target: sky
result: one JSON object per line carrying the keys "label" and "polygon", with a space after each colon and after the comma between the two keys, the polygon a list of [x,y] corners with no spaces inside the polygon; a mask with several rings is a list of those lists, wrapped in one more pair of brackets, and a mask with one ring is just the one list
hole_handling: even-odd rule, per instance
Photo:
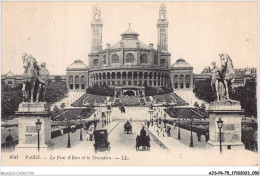
{"label": "sky", "polygon": [[[22,53],[32,54],[40,64],[44,60],[47,64],[47,68],[52,75],[66,73],[66,67],[75,61],[73,60],[80,59],[88,65],[88,57],[91,47],[91,24],[94,2],[2,2],[2,35],[1,50],[2,48],[1,71],[4,74],[11,70],[14,74],[22,74],[24,70],[22,66]],[[195,73],[199,73],[213,61],[220,65],[218,53],[228,53],[233,61],[234,68],[257,67],[258,49],[257,42],[258,38],[257,29],[257,2],[164,2],[167,12],[166,16],[169,22],[168,33],[168,48],[171,55],[171,64],[175,63],[177,59],[182,58],[192,65]],[[120,34],[128,29],[128,23],[131,23],[131,27],[135,32],[139,33],[139,40],[147,44],[153,43],[156,48],[157,42],[157,29],[156,25],[159,15],[159,9],[161,2],[98,2],[97,4],[101,11],[101,16],[103,21],[102,40],[104,49],[107,43],[114,44],[121,39]]]}

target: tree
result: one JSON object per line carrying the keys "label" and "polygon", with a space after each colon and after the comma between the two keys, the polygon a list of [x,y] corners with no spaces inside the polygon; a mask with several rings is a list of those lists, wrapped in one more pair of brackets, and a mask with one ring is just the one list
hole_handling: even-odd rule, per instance
{"label": "tree", "polygon": [[54,77],[55,83],[62,82],[62,80],[61,76],[56,76]]}
{"label": "tree", "polygon": [[57,101],[66,94],[67,94],[68,90],[66,84],[67,83],[61,82],[53,82],[47,87],[46,94],[46,98],[45,96],[46,102],[48,102],[52,103]]}
{"label": "tree", "polygon": [[209,79],[207,79],[205,80],[196,81],[195,83],[195,86],[193,90],[193,92],[196,94],[194,95],[200,99],[204,100],[209,103],[210,102],[212,102],[216,100],[216,96],[215,92],[213,92],[211,85],[211,80]]}
{"label": "tree", "polygon": [[257,106],[256,89],[256,83],[255,79],[250,79],[252,80],[247,80],[245,85],[244,87],[240,87],[236,88],[233,97],[233,99],[241,102],[241,108],[244,109],[245,109],[245,115],[248,116],[257,116]]}
{"label": "tree", "polygon": [[93,86],[88,88],[86,91],[88,94],[98,95],[107,96],[114,96],[114,89],[110,87],[109,87],[106,85],[95,85]]}
{"label": "tree", "polygon": [[1,113],[2,119],[6,120],[11,116],[15,114],[15,110],[16,112],[18,109],[19,103],[23,102],[22,101],[22,86],[20,85],[14,88],[12,88],[9,86],[4,84],[4,82],[2,82],[2,87],[1,85],[2,90],[1,103]]}

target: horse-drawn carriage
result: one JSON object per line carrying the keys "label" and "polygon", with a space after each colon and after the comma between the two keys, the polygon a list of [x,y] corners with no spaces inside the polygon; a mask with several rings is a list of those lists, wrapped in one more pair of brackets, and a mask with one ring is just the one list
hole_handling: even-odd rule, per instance
{"label": "horse-drawn carriage", "polygon": [[131,126],[130,122],[127,121],[124,126],[124,132],[128,134],[131,133],[132,133],[132,124]]}
{"label": "horse-drawn carriage", "polygon": [[108,142],[108,137],[107,130],[105,129],[101,129],[103,130],[95,130],[94,133],[95,145],[94,143],[95,151],[95,152],[100,151],[106,151],[106,150],[110,151],[110,142]]}
{"label": "horse-drawn carriage", "polygon": [[136,140],[136,150],[139,150],[139,147],[142,146],[143,151],[144,149],[149,150],[150,150],[150,139],[149,135],[145,136],[137,135]]}
{"label": "horse-drawn carriage", "polygon": [[118,109],[120,109],[121,113],[125,113],[125,107],[122,106]]}

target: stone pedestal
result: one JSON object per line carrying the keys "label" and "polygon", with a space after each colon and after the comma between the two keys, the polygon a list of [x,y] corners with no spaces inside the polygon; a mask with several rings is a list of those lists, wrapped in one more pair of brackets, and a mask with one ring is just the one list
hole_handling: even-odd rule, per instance
{"label": "stone pedestal", "polygon": [[232,100],[224,100],[226,101],[222,101],[214,102],[210,103],[208,111],[209,115],[209,140],[207,143],[207,147],[210,148],[215,148],[219,150],[220,146],[220,133],[217,122],[220,117],[223,122],[223,126],[221,130],[222,150],[229,150],[244,149],[244,145],[241,141],[241,115],[245,112],[241,108],[240,102]]}
{"label": "stone pedestal", "polygon": [[17,115],[19,119],[18,124],[18,135],[19,143],[16,147],[16,150],[23,149],[31,149],[31,151],[37,151],[38,149],[38,130],[37,132],[35,121],[36,123],[39,118],[40,122],[42,122],[41,126],[41,130],[39,131],[40,145],[40,151],[47,150],[45,149],[50,149],[53,145],[51,141],[51,126],[50,109],[48,104],[43,102],[35,103],[30,103],[24,102],[19,104],[19,107],[17,112],[16,110],[16,115]]}

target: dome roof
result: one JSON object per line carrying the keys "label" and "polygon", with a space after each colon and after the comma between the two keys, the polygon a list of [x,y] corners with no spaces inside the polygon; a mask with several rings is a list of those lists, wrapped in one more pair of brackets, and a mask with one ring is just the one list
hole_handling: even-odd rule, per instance
{"label": "dome roof", "polygon": [[14,75],[10,70],[6,75],[6,77],[14,77]]}
{"label": "dome roof", "polygon": [[67,67],[67,69],[74,70],[80,70],[78,69],[82,70],[86,70],[88,68],[84,62],[78,59],[76,60],[71,64]]}
{"label": "dome roof", "polygon": [[175,64],[172,65],[173,68],[184,67],[193,67],[183,59],[181,58],[177,60]]}
{"label": "dome roof", "polygon": [[149,46],[140,41],[136,39],[126,40],[128,39],[123,39],[121,40],[115,44],[111,46],[111,49],[116,49],[121,48],[121,43],[124,44],[124,48],[137,48],[137,43],[139,43],[139,48],[144,49],[149,49]]}
{"label": "dome roof", "polygon": [[121,44],[125,45],[124,46],[124,48],[137,48],[137,44],[139,44],[139,48],[144,49],[149,49],[149,46],[138,40],[138,38],[139,34],[134,31],[130,28],[130,25],[128,30],[127,30],[121,34],[122,38],[120,41],[115,44],[111,46],[111,49],[117,49],[121,48]]}

